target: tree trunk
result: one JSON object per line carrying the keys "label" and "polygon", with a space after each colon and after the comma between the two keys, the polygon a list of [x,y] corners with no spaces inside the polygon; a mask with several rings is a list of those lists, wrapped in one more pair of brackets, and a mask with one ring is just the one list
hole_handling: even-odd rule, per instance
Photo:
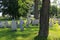
{"label": "tree trunk", "polygon": [[38,19],[39,12],[38,11],[38,0],[34,0],[34,18],[37,19]]}
{"label": "tree trunk", "polygon": [[40,14],[40,26],[39,35],[38,33],[39,40],[47,40],[48,35],[49,31],[49,12],[50,4],[50,0],[43,0],[42,2],[42,6]]}

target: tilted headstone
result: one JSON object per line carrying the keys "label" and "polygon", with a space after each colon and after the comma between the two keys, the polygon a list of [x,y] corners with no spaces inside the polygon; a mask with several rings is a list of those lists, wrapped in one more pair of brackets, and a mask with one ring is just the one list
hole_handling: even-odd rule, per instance
{"label": "tilted headstone", "polygon": [[14,31],[16,31],[17,27],[15,20],[12,20],[12,24],[11,29]]}
{"label": "tilted headstone", "polygon": [[23,25],[24,23],[24,22],[21,18],[20,21],[20,28],[22,32],[24,29]]}
{"label": "tilted headstone", "polygon": [[37,20],[32,20],[32,25],[38,25],[39,23],[39,19],[35,19]]}

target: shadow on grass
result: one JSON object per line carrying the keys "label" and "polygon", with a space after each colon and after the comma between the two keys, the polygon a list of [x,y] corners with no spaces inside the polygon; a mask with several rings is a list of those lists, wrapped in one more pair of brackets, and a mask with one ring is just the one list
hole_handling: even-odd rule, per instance
{"label": "shadow on grass", "polygon": [[4,30],[2,31],[0,31],[0,40],[16,40],[16,37],[15,32],[12,32],[8,30],[9,31]]}
{"label": "shadow on grass", "polygon": [[[21,32],[19,27],[19,30],[15,31],[11,31],[11,28],[10,31],[8,27],[8,29],[1,28],[3,29],[0,28],[0,40],[17,40],[16,38],[19,37],[19,38],[23,37],[21,38],[26,38],[33,34],[35,35],[37,33],[38,29],[36,28],[25,28],[25,30]],[[3,38],[4,38],[5,39],[3,39]]]}
{"label": "shadow on grass", "polygon": [[36,35],[38,36],[35,36],[34,40],[48,40],[48,37],[46,36]]}
{"label": "shadow on grass", "polygon": [[47,38],[41,37],[36,36],[34,39],[35,40],[49,40]]}
{"label": "shadow on grass", "polygon": [[18,40],[15,38],[19,37],[23,37],[24,38],[29,36],[31,34],[29,33],[24,33],[23,31],[23,33],[19,31],[20,32],[15,31],[5,30],[1,30],[0,33],[0,40]]}

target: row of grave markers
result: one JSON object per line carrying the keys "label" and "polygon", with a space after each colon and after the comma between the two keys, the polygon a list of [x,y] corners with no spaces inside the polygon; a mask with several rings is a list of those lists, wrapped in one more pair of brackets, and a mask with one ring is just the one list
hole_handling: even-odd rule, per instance
{"label": "row of grave markers", "polygon": [[[5,20],[5,22],[0,21],[0,28],[5,28],[3,27],[11,28],[13,30],[17,29],[17,27],[20,27],[21,30],[24,30],[23,23],[24,25],[24,22],[21,18],[20,21],[19,26],[16,26],[19,24],[14,20],[13,19],[11,24],[10,26],[7,20]],[[39,20],[37,19],[38,20],[33,20],[32,19],[32,24],[30,19],[29,19],[27,19],[26,26],[27,27],[29,27],[30,23],[33,25],[39,24]],[[60,23],[60,19],[54,18],[52,19],[50,19],[49,24],[50,27],[52,27],[52,25],[56,23],[57,20],[59,25]],[[54,21],[54,22],[53,23],[53,21]]]}
{"label": "row of grave markers", "polygon": [[[24,22],[21,18],[20,21],[19,26],[17,26],[19,24],[14,20],[13,19],[11,25],[9,25],[7,20],[6,19],[5,23],[1,21],[0,22],[0,28],[7,27],[7,28],[11,28],[12,30],[16,30],[18,28],[16,27],[20,27],[21,30],[24,30],[23,23],[24,25]],[[29,18],[26,23],[26,27],[29,27],[30,23],[33,25],[39,24],[39,20],[38,19],[36,20],[32,20],[32,22]],[[52,19],[50,19],[49,24],[50,27],[52,27],[52,25],[56,23],[57,20],[59,25],[60,23],[60,19],[54,18]],[[53,21],[54,21],[54,22],[53,23]]]}
{"label": "row of grave markers", "polygon": [[[16,30],[18,26],[19,28],[20,26],[21,31],[24,30],[23,23],[24,25],[24,21],[21,19],[20,18],[19,27],[18,24],[15,20],[12,20],[12,22],[10,26],[7,20],[5,20],[5,22],[0,21],[0,28],[4,28],[5,27],[13,29],[11,30]],[[39,24],[39,20],[38,19],[36,20],[32,20],[32,22],[29,18],[26,23],[26,27],[29,27],[30,23],[33,25]],[[52,19],[50,19],[49,24],[50,27],[54,26],[52,25],[56,23],[57,20],[59,25],[60,23],[60,19],[54,18]],[[53,21],[54,21],[54,22],[53,23]]]}
{"label": "row of grave markers", "polygon": [[[11,25],[9,25],[7,20],[4,22],[0,21],[0,28],[5,28],[3,27],[10,28],[13,30],[16,30],[17,28],[18,23],[14,20],[13,19]],[[19,25],[19,27],[22,29],[20,30],[24,30],[23,24],[24,22],[21,18]]]}
{"label": "row of grave markers", "polygon": [[[0,28],[5,28],[3,27],[10,28],[13,30],[16,30],[18,26],[19,28],[20,26],[21,31],[25,30],[24,29],[23,25],[24,23],[25,22],[21,19],[20,18],[19,27],[18,24],[13,18],[11,25],[9,24],[7,20],[5,20],[5,22],[0,21]],[[31,20],[29,18],[26,23],[26,27],[30,27],[29,26],[31,22]],[[35,24],[36,24],[40,23],[39,22],[39,20],[36,20],[32,21],[33,26]],[[37,23],[37,22],[38,22],[38,23]]]}
{"label": "row of grave markers", "polygon": [[60,18],[50,18],[49,21],[49,25],[51,28],[54,24],[58,23],[60,26]]}

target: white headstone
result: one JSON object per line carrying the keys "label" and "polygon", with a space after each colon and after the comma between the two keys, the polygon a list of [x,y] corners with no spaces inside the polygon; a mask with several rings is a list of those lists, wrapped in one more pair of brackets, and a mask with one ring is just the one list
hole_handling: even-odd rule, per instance
{"label": "white headstone", "polygon": [[17,26],[15,20],[12,20],[12,26],[11,27],[13,31],[17,29]]}

